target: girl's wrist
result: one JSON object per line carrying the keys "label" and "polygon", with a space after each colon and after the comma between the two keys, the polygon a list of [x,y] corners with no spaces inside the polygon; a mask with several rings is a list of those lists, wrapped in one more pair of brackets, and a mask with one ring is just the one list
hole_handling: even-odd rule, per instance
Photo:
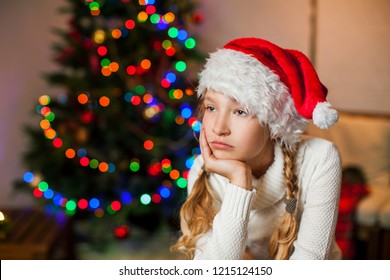
{"label": "girl's wrist", "polygon": [[235,172],[231,177],[229,181],[230,181],[230,183],[246,190],[251,190],[252,188],[252,178],[250,170],[247,170],[247,168],[243,169],[245,170]]}

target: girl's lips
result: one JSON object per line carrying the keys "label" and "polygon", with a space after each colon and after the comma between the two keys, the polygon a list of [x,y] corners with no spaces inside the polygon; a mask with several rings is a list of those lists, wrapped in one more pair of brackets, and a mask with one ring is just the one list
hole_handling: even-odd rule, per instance
{"label": "girl's lips", "polygon": [[216,149],[225,150],[227,150],[232,148],[234,147],[221,141],[213,141],[212,143],[211,141],[211,146]]}

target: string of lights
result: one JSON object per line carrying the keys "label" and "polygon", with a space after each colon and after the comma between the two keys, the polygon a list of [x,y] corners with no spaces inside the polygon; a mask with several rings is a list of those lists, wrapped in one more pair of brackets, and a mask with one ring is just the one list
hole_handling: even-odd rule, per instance
{"label": "string of lights", "polygon": [[[108,38],[116,40],[130,36],[131,32],[138,24],[142,24],[148,21],[162,31],[166,30],[168,39],[153,44],[154,49],[169,57],[173,57],[178,52],[176,40],[183,48],[192,49],[197,45],[195,39],[191,38],[186,30],[178,29],[174,24],[176,16],[172,11],[162,14],[157,13],[154,0],[140,0],[138,4],[144,7],[134,18],[124,21],[124,25],[110,30],[99,29],[94,32],[91,39],[97,46],[96,53],[100,59],[100,72],[103,77],[108,77],[124,68],[125,73],[130,77],[144,74],[154,67],[151,59],[147,57],[140,58],[138,64],[126,65],[119,61],[115,61],[109,58],[110,49],[106,44]],[[170,197],[172,192],[172,187],[186,188],[188,171],[181,171],[173,166],[172,160],[166,157],[147,166],[148,175],[155,176],[161,173],[167,174],[169,178],[163,181],[157,191],[152,193],[144,193],[137,197],[124,189],[118,198],[108,201],[95,197],[85,197],[76,199],[71,197],[67,197],[60,192],[56,191],[54,186],[50,186],[41,176],[30,171],[24,173],[23,180],[31,186],[35,197],[51,200],[55,206],[64,207],[68,214],[73,214],[78,210],[84,210],[93,211],[98,218],[106,213],[113,214],[121,210],[124,205],[130,204],[136,199],[142,204],[158,203]],[[41,95],[38,100],[36,110],[42,117],[39,125],[46,139],[51,142],[54,148],[64,151],[63,155],[66,159],[78,162],[80,168],[89,168],[104,173],[116,173],[118,164],[105,159],[92,156],[87,146],[82,147],[63,141],[61,134],[53,125],[57,115],[51,107],[51,97],[47,95]],[[143,84],[136,85],[133,91],[127,91],[122,94],[123,101],[134,107],[142,106],[144,120],[152,120],[164,111],[165,106],[153,92],[148,91]],[[191,97],[194,93],[192,89],[175,88],[178,74],[181,74],[187,70],[187,63],[181,59],[173,62],[172,69],[164,72],[160,78],[160,86],[167,90],[168,97],[173,100],[180,100],[186,95]],[[102,109],[110,107],[112,99],[105,95],[95,98],[88,92],[81,92],[76,95],[79,106],[86,106],[90,112],[98,108]],[[176,115],[174,120],[177,125],[186,125],[195,132],[199,132],[202,124],[197,120],[190,105],[183,102],[180,107],[180,114]],[[129,172],[138,173],[143,163],[141,158],[130,156],[127,164]],[[101,10],[100,4],[96,1],[86,1],[92,16],[99,17]],[[143,148],[147,151],[152,151],[155,146],[153,138],[143,140]],[[186,161],[186,168],[190,168],[196,155],[200,153],[199,148],[194,148],[191,155]],[[81,115],[81,120],[85,125],[92,121],[91,113]],[[65,94],[59,94],[56,101],[61,104],[65,104],[69,101]]]}

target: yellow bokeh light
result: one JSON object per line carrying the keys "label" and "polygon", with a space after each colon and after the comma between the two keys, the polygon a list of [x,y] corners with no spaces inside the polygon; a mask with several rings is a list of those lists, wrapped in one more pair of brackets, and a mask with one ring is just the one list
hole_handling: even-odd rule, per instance
{"label": "yellow bokeh light", "polygon": [[141,11],[138,15],[137,17],[138,21],[143,22],[144,22],[148,19],[148,15],[145,11]]}
{"label": "yellow bokeh light", "polygon": [[104,42],[106,36],[104,31],[102,30],[97,30],[97,32],[96,30],[94,34],[93,38],[94,36],[94,41],[98,44],[100,44]]}
{"label": "yellow bokeh light", "polygon": [[144,112],[145,117],[149,119],[153,118],[155,114],[155,112],[153,108],[152,107],[148,107]]}
{"label": "yellow bokeh light", "polygon": [[181,99],[183,96],[183,91],[179,89],[176,89],[173,94],[174,98],[177,99]]}
{"label": "yellow bokeh light", "polygon": [[39,103],[44,106],[49,104],[50,102],[50,97],[47,95],[42,95],[44,96],[40,96],[38,100]]}
{"label": "yellow bokeh light", "polygon": [[152,107],[148,107],[144,112],[145,117],[149,119],[153,118],[154,116],[160,112],[160,110],[158,106],[150,106]]}
{"label": "yellow bokeh light", "polygon": [[163,18],[166,23],[170,23],[174,21],[175,19],[175,15],[171,12],[166,13],[163,17]]}
{"label": "yellow bokeh light", "polygon": [[42,120],[40,123],[40,127],[44,130],[48,129],[50,126],[50,122],[46,119]]}
{"label": "yellow bokeh light", "polygon": [[44,133],[45,135],[48,139],[54,139],[56,136],[56,131],[54,129],[50,128],[46,130],[45,131]]}

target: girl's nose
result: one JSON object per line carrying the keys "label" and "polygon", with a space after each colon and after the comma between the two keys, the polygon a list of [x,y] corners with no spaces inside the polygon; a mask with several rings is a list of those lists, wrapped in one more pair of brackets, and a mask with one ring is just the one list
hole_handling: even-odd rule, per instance
{"label": "girl's nose", "polygon": [[226,135],[230,134],[229,122],[228,121],[227,117],[221,114],[220,113],[216,119],[216,121],[212,130],[217,136]]}

